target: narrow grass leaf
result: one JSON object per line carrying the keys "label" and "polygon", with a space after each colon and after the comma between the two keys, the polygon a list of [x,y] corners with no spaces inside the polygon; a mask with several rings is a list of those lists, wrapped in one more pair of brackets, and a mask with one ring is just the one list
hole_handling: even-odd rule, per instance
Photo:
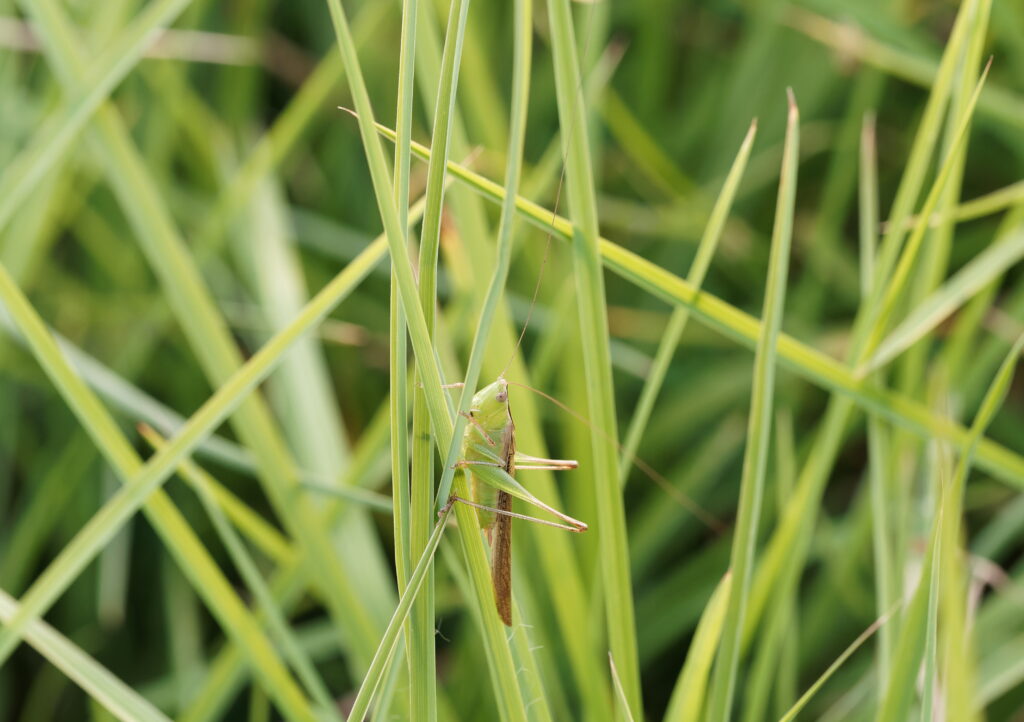
{"label": "narrow grass leaf", "polygon": [[[673,356],[689,319],[690,313],[688,309],[680,307],[674,310],[664,331],[653,362],[645,380],[632,418],[623,442],[619,470],[620,483],[624,485]],[[710,264],[713,259],[747,163],[756,133],[756,120],[751,124],[713,208],[693,262],[686,279],[695,289],[700,289]]]}
{"label": "narrow grass leaf", "polygon": [[569,0],[552,0],[548,5],[555,80],[566,170],[568,205],[573,222],[572,245],[573,267],[578,295],[577,299],[587,404],[591,417],[590,443],[593,455],[598,537],[605,602],[605,618],[611,653],[615,659],[631,714],[638,719],[642,713],[641,691],[632,590],[624,509],[618,477],[617,432],[609,342],[607,307],[600,257],[598,220],[587,116],[584,108],[577,46]]}
{"label": "narrow grass leaf", "polygon": [[729,568],[737,581],[731,589],[724,628],[709,696],[709,720],[726,722],[732,715],[732,704],[739,661],[741,637],[749,594],[769,449],[778,338],[781,326],[786,290],[796,191],[799,151],[799,114],[795,100],[790,92],[784,157],[781,171],[763,314],[762,333],[755,353],[753,386],[747,444],[742,471],[739,503]]}

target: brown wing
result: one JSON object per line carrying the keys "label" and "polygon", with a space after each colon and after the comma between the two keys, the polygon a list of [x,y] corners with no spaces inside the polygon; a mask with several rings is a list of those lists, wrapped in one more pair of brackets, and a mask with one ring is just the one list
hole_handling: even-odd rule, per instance
{"label": "brown wing", "polygon": [[[499,615],[506,626],[511,626],[511,544],[512,518],[505,514],[497,513],[492,538],[492,579],[496,605]],[[509,421],[502,433],[502,455],[507,473],[513,475],[515,470],[514,459],[515,453],[514,426],[510,414]],[[503,491],[499,491],[497,499],[497,508],[502,511],[512,511],[512,496]]]}

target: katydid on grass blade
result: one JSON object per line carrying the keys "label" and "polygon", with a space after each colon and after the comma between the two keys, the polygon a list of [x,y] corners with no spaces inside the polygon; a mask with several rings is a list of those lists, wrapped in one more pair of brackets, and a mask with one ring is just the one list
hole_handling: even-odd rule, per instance
{"label": "katydid on grass blade", "polygon": [[[577,468],[579,463],[574,460],[547,459],[516,453],[515,427],[510,408],[507,380],[500,378],[476,393],[467,416],[469,422],[463,435],[462,458],[456,465],[470,475],[471,500],[453,496],[453,500],[468,504],[478,509],[478,517],[491,545],[491,569],[496,607],[504,624],[511,627],[511,523],[514,518],[535,522],[575,532],[587,531],[587,525],[552,508],[529,494],[514,480],[515,470],[565,470]],[[512,496],[517,496],[561,519],[564,523],[553,522],[512,512]],[[488,468],[497,471],[497,475],[483,473]]]}

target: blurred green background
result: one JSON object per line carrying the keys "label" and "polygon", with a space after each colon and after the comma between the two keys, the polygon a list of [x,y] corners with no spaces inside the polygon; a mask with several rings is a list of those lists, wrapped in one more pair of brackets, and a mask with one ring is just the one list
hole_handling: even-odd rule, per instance
{"label": "blurred green background", "polygon": [[[838,361],[846,358],[863,296],[858,191],[861,134],[866,113],[877,116],[878,199],[885,220],[919,142],[927,148],[911,207],[916,214],[935,179],[984,59],[995,58],[967,139],[937,208],[985,196],[958,221],[929,229],[888,333],[936,293],[954,299],[877,381],[901,396],[838,395],[801,361],[780,366],[758,547],[761,554],[789,509],[808,534],[806,556],[790,553],[744,643],[734,718],[776,720],[889,605],[878,601],[881,574],[891,602],[913,594],[962,445],[899,422],[913,399],[937,428],[953,419],[969,427],[1008,348],[1024,329],[1024,281],[1020,273],[1024,163],[1024,4],[1007,0],[970,3],[969,37],[950,65],[955,110],[935,109],[932,137],[920,129],[960,4],[947,0],[602,1],[572,5],[602,236],[683,278],[752,118],[759,124],[751,156],[702,289],[753,316],[761,316],[786,123],[786,87],[799,102],[801,143],[783,331]],[[354,105],[324,1],[25,0],[0,6],[0,264],[55,333],[80,378],[95,390],[141,458],[153,453],[135,428],[143,420],[168,436],[382,231],[357,120],[337,108]],[[175,476],[164,490],[230,585],[204,589],[256,605],[209,509],[222,505],[331,695],[347,710],[396,603],[389,450],[389,271],[384,255],[316,330],[299,342],[256,392],[266,403],[199,446],[195,459],[233,496],[211,502]],[[633,466],[623,492],[644,713],[661,720],[708,601],[729,565],[751,396],[753,344],[698,311],[686,326],[636,453],[657,479]],[[913,719],[922,714],[915,649],[935,666],[933,719],[1024,720],[1024,501],[1024,396],[1015,385],[985,434],[1000,445],[971,473],[963,501],[963,548],[946,560],[963,578],[936,575],[935,617],[908,643],[907,675],[898,678],[907,610],[843,664],[810,702],[801,719],[872,719],[883,705],[885,684],[907,684]],[[225,661],[226,625],[200,593],[187,536],[136,514],[59,598],[45,620],[165,715],[192,720],[294,717],[242,663]],[[535,658],[518,671],[553,719],[602,719],[616,708],[608,670],[592,450],[587,423],[524,389],[512,388],[524,441],[543,438],[553,456],[580,459],[581,470],[556,476],[562,510],[590,522],[592,533],[576,536],[516,523],[514,585]],[[118,488],[118,469],[99,452],[107,432],[75,418],[6,314],[0,318],[0,589],[17,599]],[[511,273],[480,385],[504,367],[523,322],[531,318],[509,379],[535,387],[588,417],[571,248],[540,228],[521,222],[515,226]],[[500,183],[506,162],[513,49],[513,4],[476,1],[468,11],[449,157]],[[447,380],[462,378],[491,264],[499,209],[456,180],[447,197],[442,225],[436,350]],[[440,719],[500,718],[460,550],[446,537],[435,568],[437,714]],[[673,308],[620,275],[606,274],[607,311],[619,435],[627,430]],[[533,56],[520,195],[567,216],[560,124],[546,4],[533,8]],[[107,719],[110,707],[24,643],[0,669],[0,720]],[[337,502],[322,486],[353,488],[321,530],[331,541],[355,605],[339,641],[323,599],[283,573],[304,553],[280,515],[297,493],[317,512]],[[376,118],[394,128],[400,57],[401,2],[344,1]],[[449,3],[421,0],[417,40],[413,139],[429,145]],[[819,447],[827,404],[840,396],[856,401],[818,488],[799,473]],[[377,710],[381,719],[407,719],[409,674],[401,645]],[[284,469],[307,486],[268,493],[265,481]],[[423,195],[427,165],[413,161],[409,197]],[[948,289],[964,268],[976,271],[960,297]],[[570,593],[557,583],[565,559],[572,563]],[[172,28],[154,41],[143,23]],[[864,407],[878,413],[871,443]],[[950,645],[957,634],[970,641],[961,656]],[[979,256],[1004,241],[999,260]]]}

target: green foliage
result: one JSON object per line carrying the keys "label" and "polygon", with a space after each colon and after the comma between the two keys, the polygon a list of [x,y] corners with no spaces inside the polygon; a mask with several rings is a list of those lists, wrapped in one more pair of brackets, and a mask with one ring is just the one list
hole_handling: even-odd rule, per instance
{"label": "green foliage", "polygon": [[[22,0],[4,5],[0,51],[0,527],[0,720],[73,719],[505,720],[1018,719],[1024,709],[1024,616],[1019,614],[1024,518],[1024,400],[1013,381],[1024,339],[1024,85],[1024,9],[1005,1],[893,3],[834,0],[752,3],[483,2],[427,0],[221,3],[181,0],[99,3]],[[580,461],[572,473],[480,468],[479,475],[515,497],[516,512],[587,522],[583,535],[514,519],[512,628],[497,617],[477,510],[448,498],[470,496],[457,459],[474,391],[504,375],[520,453]]]}

